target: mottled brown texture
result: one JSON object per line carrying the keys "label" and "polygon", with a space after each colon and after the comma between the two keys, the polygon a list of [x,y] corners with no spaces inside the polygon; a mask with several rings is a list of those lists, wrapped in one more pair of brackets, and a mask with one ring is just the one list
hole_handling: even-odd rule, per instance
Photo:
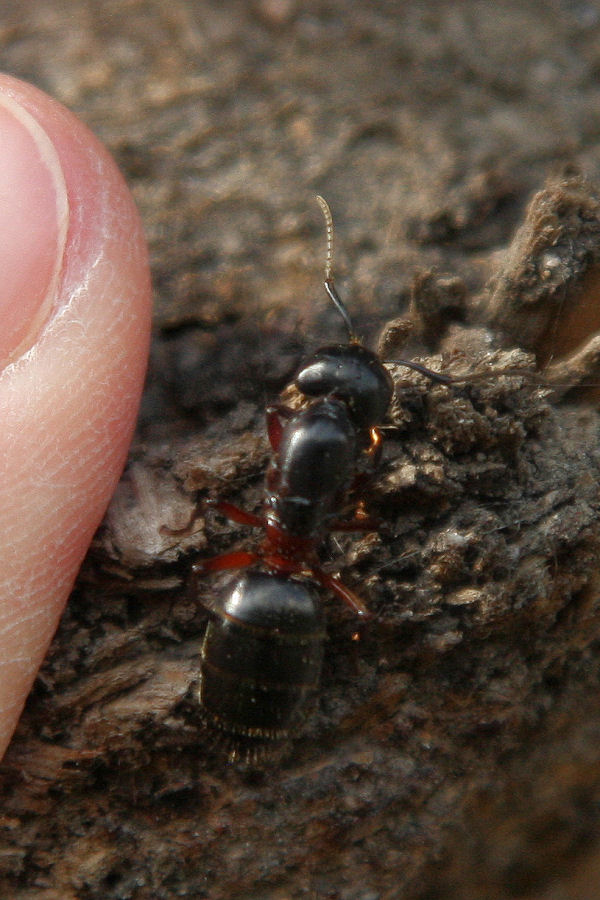
{"label": "mottled brown texture", "polygon": [[[594,187],[577,174],[567,174],[551,182],[532,199],[524,222],[513,241],[501,270],[496,278],[487,309],[489,322],[509,343],[515,343],[534,352],[540,365],[557,367],[556,361],[572,354],[592,360],[588,342],[592,334],[591,348],[597,343],[596,334],[600,329],[600,203]],[[598,377],[597,363],[588,374]]]}
{"label": "mottled brown texture", "polygon": [[[0,894],[19,900],[150,900],[183,896],[216,900],[510,900],[595,900],[600,840],[600,575],[600,448],[597,412],[583,405],[555,405],[557,393],[595,371],[595,303],[572,343],[569,319],[529,326],[529,305],[551,295],[558,305],[592,296],[600,243],[597,214],[600,17],[592,4],[329,2],[101,2],[35,0],[27,6],[9,2],[1,34],[5,67],[34,81],[76,110],[107,142],[125,171],[144,216],[152,252],[157,304],[152,366],[131,466],[95,544],[1,772]],[[191,522],[196,496],[217,495],[253,509],[259,503],[268,451],[262,413],[306,353],[344,333],[321,288],[325,238],[315,192],[329,199],[337,226],[337,284],[368,341],[392,319],[385,346],[455,375],[454,387],[432,386],[416,373],[394,368],[397,389],[380,474],[368,492],[368,508],[382,520],[379,533],[330,541],[322,554],[364,598],[376,616],[356,641],[356,623],[343,605],[325,597],[329,632],[321,690],[301,736],[260,768],[227,765],[220,742],[203,727],[196,699],[199,652],[211,599],[227,576],[205,578],[198,603],[185,584],[193,552],[214,553],[257,544],[260,535],[200,513]],[[545,278],[539,259],[559,247],[560,273]],[[539,373],[534,353],[562,367]]]}

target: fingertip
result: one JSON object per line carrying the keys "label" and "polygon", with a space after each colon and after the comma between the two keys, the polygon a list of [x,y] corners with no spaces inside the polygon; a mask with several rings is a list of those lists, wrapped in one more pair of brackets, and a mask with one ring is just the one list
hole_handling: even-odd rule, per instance
{"label": "fingertip", "polygon": [[[0,169],[9,164],[18,177],[24,170],[14,161],[15,146],[28,145],[33,172],[29,189],[21,176],[5,182],[14,189],[3,197],[5,218],[19,210],[22,219],[6,252],[16,258],[12,282],[0,287],[0,317],[17,323],[0,353],[0,422],[0,591],[0,756],[8,741],[25,698],[49,642],[84,555],[121,473],[134,426],[146,366],[150,323],[150,286],[146,248],[138,214],[123,180],[105,149],[73,115],[34,87],[0,75],[0,132],[3,127],[2,110],[11,112],[17,137],[11,142],[0,141]],[[27,220],[33,223],[33,240],[28,239]],[[35,260],[37,245],[44,261]]]}

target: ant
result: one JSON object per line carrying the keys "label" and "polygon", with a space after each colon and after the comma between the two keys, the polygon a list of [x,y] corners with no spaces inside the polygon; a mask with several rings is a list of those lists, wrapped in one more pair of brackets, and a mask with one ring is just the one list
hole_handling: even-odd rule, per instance
{"label": "ant", "polygon": [[[257,516],[225,501],[210,500],[205,503],[232,521],[265,530],[262,545],[256,552],[236,551],[197,562],[192,568],[194,579],[207,572],[231,569],[247,569],[232,585],[208,625],[202,648],[200,702],[206,718],[234,738],[278,739],[287,736],[298,719],[307,694],[318,686],[325,632],[321,603],[310,582],[315,582],[345,602],[364,621],[371,615],[360,597],[337,577],[322,570],[317,551],[329,532],[376,531],[377,523],[365,514],[359,502],[367,481],[376,471],[382,456],[381,426],[391,402],[394,382],[378,356],[363,346],[356,335],[349,314],[336,289],[332,273],[333,245],[333,219],[327,202],[318,195],[328,231],[324,288],[346,324],[348,342],[321,347],[300,368],[292,382],[307,402],[299,411],[279,403],[266,408],[267,431],[273,455],[266,473],[263,509]],[[397,361],[439,383],[450,384],[452,379],[411,361]],[[352,501],[355,512],[346,520],[341,515]]]}

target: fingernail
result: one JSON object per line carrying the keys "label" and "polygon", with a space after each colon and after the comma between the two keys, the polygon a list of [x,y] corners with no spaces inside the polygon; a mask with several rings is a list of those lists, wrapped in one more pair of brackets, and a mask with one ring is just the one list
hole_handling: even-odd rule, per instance
{"label": "fingernail", "polygon": [[0,370],[32,347],[53,311],[64,251],[68,222],[68,203],[65,182],[59,157],[49,138],[34,117],[9,96],[2,94],[0,101]]}

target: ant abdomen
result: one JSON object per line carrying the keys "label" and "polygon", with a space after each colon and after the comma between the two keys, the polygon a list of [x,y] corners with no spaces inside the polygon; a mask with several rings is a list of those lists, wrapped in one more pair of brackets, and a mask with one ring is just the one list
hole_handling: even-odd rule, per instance
{"label": "ant abdomen", "polygon": [[283,575],[251,569],[235,580],[214,612],[214,618],[208,625],[202,648],[200,700],[206,719],[232,736],[276,739],[286,738],[297,726],[308,697],[318,686],[323,655],[325,624],[319,598],[308,582]]}

